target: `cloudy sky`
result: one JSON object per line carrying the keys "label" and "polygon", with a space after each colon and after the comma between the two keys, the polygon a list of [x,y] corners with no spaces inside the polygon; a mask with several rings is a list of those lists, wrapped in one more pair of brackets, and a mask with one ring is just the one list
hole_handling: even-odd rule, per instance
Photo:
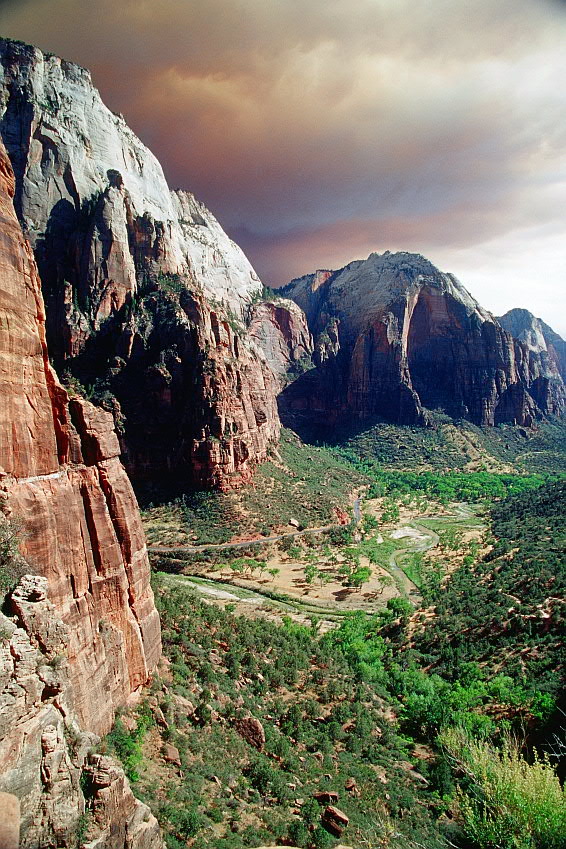
{"label": "cloudy sky", "polygon": [[161,161],[171,185],[190,189],[212,209],[233,238],[241,244],[266,284],[278,285],[318,267],[336,268],[373,251],[404,249],[423,253],[444,270],[454,272],[483,304],[497,314],[513,306],[526,306],[566,335],[566,2],[552,0],[87,0],[0,0],[0,34],[31,42],[87,66],[109,107],[120,112]]}

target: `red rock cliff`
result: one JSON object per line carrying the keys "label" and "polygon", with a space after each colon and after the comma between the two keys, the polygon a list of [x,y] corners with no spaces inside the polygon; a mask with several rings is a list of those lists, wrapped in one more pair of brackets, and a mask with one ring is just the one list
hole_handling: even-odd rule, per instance
{"label": "red rock cliff", "polygon": [[452,275],[442,273],[421,255],[402,252],[394,254],[385,253],[354,262],[334,273],[316,273],[293,281],[284,291],[304,309],[315,339],[315,357],[319,369],[294,382],[283,394],[282,408],[293,423],[312,418],[331,426],[350,417],[361,420],[379,416],[401,423],[411,424],[426,421],[426,409],[440,409],[456,418],[465,417],[483,427],[506,422],[529,426],[538,415],[563,413],[566,408],[566,393],[562,377],[542,351],[531,348],[505,330],[490,313],[484,310]]}
{"label": "red rock cliff", "polygon": [[0,492],[4,514],[22,524],[22,552],[32,567],[48,579],[49,596],[56,611],[69,630],[68,648],[69,670],[77,715],[84,728],[99,734],[110,730],[116,706],[123,704],[132,692],[143,685],[160,654],[160,627],[149,582],[149,567],[137,504],[132,488],[118,457],[119,449],[111,415],[82,400],[69,400],[49,364],[45,336],[45,316],[39,278],[31,250],[23,236],[13,208],[14,178],[4,146],[0,148],[0,413]]}

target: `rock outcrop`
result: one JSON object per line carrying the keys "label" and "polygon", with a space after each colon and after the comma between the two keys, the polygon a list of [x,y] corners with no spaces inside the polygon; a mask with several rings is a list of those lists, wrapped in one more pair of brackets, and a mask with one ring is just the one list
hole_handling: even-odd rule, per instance
{"label": "rock outcrop", "polygon": [[527,346],[528,350],[534,354],[536,359],[540,358],[544,362],[549,373],[556,377],[557,373],[566,381],[566,341],[541,319],[536,317],[526,309],[515,308],[497,318],[502,327],[510,333],[515,338]]}
{"label": "rock outcrop", "polygon": [[313,341],[304,313],[292,300],[276,298],[255,304],[251,307],[248,328],[250,336],[264,353],[270,367],[279,380],[282,386],[312,365]]}
{"label": "rock outcrop", "polygon": [[46,328],[50,354],[57,368],[94,389],[94,399],[114,414],[126,466],[133,479],[169,477],[173,469],[186,485],[230,487],[250,478],[254,465],[266,458],[270,444],[278,439],[279,423],[275,399],[279,386],[263,354],[247,332],[246,322],[252,302],[262,293],[261,283],[241,250],[228,238],[212,214],[188,192],[170,192],[158,161],[119,117],[105,107],[86,70],[29,46],[0,40],[0,130],[16,173],[15,208],[37,259],[47,311]]}
{"label": "rock outcrop", "polygon": [[19,800],[18,823],[8,823],[11,833],[19,828],[21,849],[41,847],[81,847],[87,843],[90,849],[161,849],[162,842],[157,821],[146,806],[134,798],[122,769],[108,757],[93,753],[99,741],[95,735],[82,731],[75,718],[72,687],[67,659],[68,628],[58,617],[54,605],[47,599],[48,581],[42,576],[26,575],[8,598],[8,615],[0,614],[0,796],[5,793]]}
{"label": "rock outcrop", "polygon": [[315,358],[318,368],[293,383],[283,394],[281,408],[289,421],[297,427],[305,419],[332,426],[348,418],[363,421],[378,415],[402,424],[426,423],[426,409],[440,409],[456,418],[464,417],[482,426],[511,421],[528,427],[541,414],[560,414],[565,409],[566,395],[560,374],[549,368],[547,360],[510,335],[489,312],[484,311],[454,276],[442,273],[421,255],[385,252],[351,264],[335,272],[323,271],[294,280],[282,291],[305,311],[315,342]]}
{"label": "rock outcrop", "polygon": [[45,316],[38,274],[31,250],[23,236],[13,208],[14,179],[5,149],[0,147],[0,397],[0,502],[4,515],[21,527],[21,551],[32,568],[47,579],[50,599],[69,632],[66,647],[75,710],[82,727],[98,734],[108,732],[116,709],[146,682],[160,655],[160,626],[149,582],[149,565],[137,502],[118,456],[119,448],[111,415],[78,398],[70,401],[50,365],[45,338]]}

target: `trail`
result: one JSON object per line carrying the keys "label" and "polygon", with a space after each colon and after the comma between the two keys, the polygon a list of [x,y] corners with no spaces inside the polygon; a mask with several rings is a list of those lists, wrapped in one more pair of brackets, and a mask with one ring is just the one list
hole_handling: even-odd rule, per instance
{"label": "trail", "polygon": [[[263,545],[284,539],[300,537],[307,534],[317,534],[326,532],[333,529],[344,527],[344,524],[332,524],[313,528],[310,528],[263,537],[257,539],[237,542],[217,543],[208,543],[196,546],[162,546],[156,545],[147,547],[147,552],[156,554],[193,553],[197,553],[209,550],[219,550],[247,548],[251,546]],[[361,521],[361,498],[357,497],[353,503],[353,519],[355,525]]]}

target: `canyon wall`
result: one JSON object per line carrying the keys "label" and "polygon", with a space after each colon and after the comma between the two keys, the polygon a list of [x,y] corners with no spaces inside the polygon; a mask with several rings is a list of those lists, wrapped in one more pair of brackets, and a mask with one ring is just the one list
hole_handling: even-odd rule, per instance
{"label": "canyon wall", "polygon": [[247,329],[252,304],[261,298],[262,284],[241,250],[226,235],[212,214],[188,192],[170,191],[159,163],[120,117],[106,108],[85,69],[21,43],[0,39],[0,130],[16,174],[15,205],[19,220],[35,251],[45,300],[47,343],[57,369],[78,394],[88,394],[114,415],[126,468],[134,480],[170,479],[174,473],[183,485],[228,488],[250,479],[255,465],[265,459],[280,430],[275,398],[280,384]]}
{"label": "canyon wall", "polygon": [[6,152],[0,147],[0,397],[0,494],[3,514],[21,527],[21,551],[32,568],[47,578],[50,598],[69,631],[68,658],[76,712],[84,728],[102,734],[111,727],[116,706],[125,702],[131,693],[143,685],[160,655],[160,629],[149,581],[149,566],[136,498],[118,457],[119,449],[111,415],[80,399],[69,400],[50,365],[45,340],[45,316],[38,275],[30,247],[24,238],[13,208],[14,179]]}
{"label": "canyon wall", "polygon": [[516,339],[524,344],[533,355],[535,359],[541,359],[546,365],[547,370],[555,375],[559,374],[562,380],[566,380],[566,341],[542,320],[536,317],[526,309],[514,308],[498,318],[499,324]]}
{"label": "canyon wall", "polygon": [[68,398],[49,362],[45,336],[45,315],[38,273],[29,243],[24,238],[13,207],[15,180],[5,148],[0,144],[0,432],[0,523],[17,531],[25,568],[37,573],[23,578],[6,602],[9,616],[0,615],[0,790],[21,800],[21,847],[76,846],[86,811],[93,849],[161,849],[158,825],[147,807],[135,800],[121,769],[107,757],[91,754],[94,743],[111,728],[117,706],[124,705],[147,681],[161,654],[160,625],[149,582],[149,564],[136,498],[118,457],[119,447],[111,415],[81,399]]}
{"label": "canyon wall", "polygon": [[271,369],[282,386],[295,377],[310,364],[310,359],[313,353],[313,341],[304,312],[292,300],[275,298],[252,305],[249,316],[248,327],[249,335],[263,352]]}
{"label": "canyon wall", "polygon": [[352,263],[337,272],[320,271],[291,282],[282,292],[305,311],[315,340],[316,369],[295,382],[282,394],[281,407],[287,420],[297,426],[310,418],[332,426],[348,418],[361,421],[380,416],[402,424],[425,423],[429,409],[438,409],[456,418],[466,418],[484,427],[504,422],[530,426],[538,415],[563,413],[566,403],[563,380],[549,358],[516,339],[485,311],[453,276],[439,271],[425,258],[415,254],[386,252]]}
{"label": "canyon wall", "polygon": [[[0,794],[19,802],[8,825],[15,837],[15,849],[79,848],[88,843],[89,849],[163,849],[157,821],[147,806],[135,799],[122,770],[110,757],[96,753],[98,738],[82,729],[75,719],[73,690],[66,658],[68,640],[72,635],[48,598],[48,581],[43,576],[30,575],[23,577],[8,599],[8,616],[0,612]],[[10,815],[2,809],[3,818]]]}

